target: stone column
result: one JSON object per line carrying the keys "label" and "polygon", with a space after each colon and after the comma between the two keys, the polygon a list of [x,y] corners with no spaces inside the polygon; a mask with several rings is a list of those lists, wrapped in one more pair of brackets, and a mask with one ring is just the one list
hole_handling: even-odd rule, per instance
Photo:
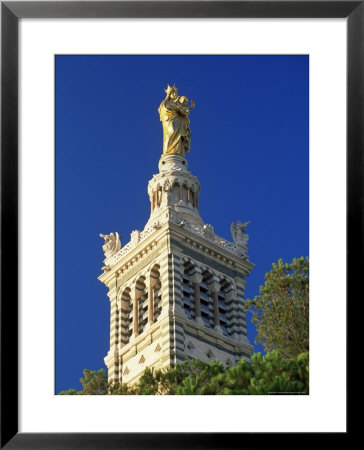
{"label": "stone column", "polygon": [[152,212],[154,211],[155,207],[155,199],[156,195],[155,197],[156,192],[154,191],[153,190],[152,197],[152,203],[151,201],[152,207]]}
{"label": "stone column", "polygon": [[118,325],[119,313],[117,301],[117,286],[116,279],[115,277],[109,285],[108,284],[109,289],[108,296],[110,300],[110,349],[118,345]]}
{"label": "stone column", "polygon": [[108,368],[108,380],[115,383],[118,379],[118,375],[119,357],[118,352],[119,348],[118,335],[118,327],[119,311],[117,303],[117,281],[115,276],[108,285],[109,289],[108,296],[110,300],[110,349],[106,358],[105,357],[105,362]]}
{"label": "stone column", "polygon": [[149,275],[147,280],[148,290],[148,326],[151,326],[154,322],[154,289],[156,282],[156,280],[152,278],[150,274]]}
{"label": "stone column", "polygon": [[246,281],[241,277],[235,279],[236,288],[235,297],[234,307],[236,319],[234,334],[234,338],[239,341],[248,342],[247,337],[247,333],[246,314],[244,310],[244,294],[246,283]]}
{"label": "stone column", "polygon": [[202,281],[202,274],[196,271],[190,278],[191,281],[194,285],[194,289],[195,309],[195,320],[200,323],[202,323],[201,313],[200,300],[200,284]]}
{"label": "stone column", "polygon": [[179,184],[180,190],[180,201],[183,201],[183,184]]}
{"label": "stone column", "polygon": [[[126,334],[128,331],[127,317],[127,313],[126,313],[122,311],[127,311],[127,301],[125,301],[121,296],[118,302],[120,306],[119,308],[120,312],[119,317],[119,328],[120,332],[124,332]],[[127,341],[127,337],[121,337],[121,335],[119,335],[119,344],[120,348],[121,348],[126,345]]]}
{"label": "stone column", "polygon": [[214,328],[220,330],[221,330],[220,325],[219,309],[218,300],[218,293],[220,289],[220,284],[218,280],[215,279],[210,283],[209,288],[213,295],[214,317]]}
{"label": "stone column", "polygon": [[214,329],[220,333],[222,333],[222,330],[220,326],[219,303],[218,305],[218,293],[220,290],[220,284],[219,280],[215,279],[210,283],[209,288],[213,295],[214,316]]}
{"label": "stone column", "polygon": [[135,284],[134,290],[133,309],[133,336],[134,338],[138,336],[139,332],[139,310],[138,305],[139,307],[139,301],[140,293]]}

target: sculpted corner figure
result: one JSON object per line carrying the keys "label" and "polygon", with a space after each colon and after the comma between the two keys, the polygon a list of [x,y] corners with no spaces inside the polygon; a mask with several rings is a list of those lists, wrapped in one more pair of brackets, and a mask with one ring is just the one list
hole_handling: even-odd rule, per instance
{"label": "sculpted corner figure", "polygon": [[194,102],[192,99],[190,106],[187,106],[189,99],[184,96],[178,97],[178,90],[175,86],[171,87],[169,85],[165,91],[167,95],[160,105],[158,110],[163,128],[163,156],[171,154],[177,154],[184,157],[186,152],[190,152],[190,141],[191,133],[189,125],[190,125],[190,121],[188,117],[190,110],[194,108]]}
{"label": "sculpted corner figure", "polygon": [[116,235],[115,236],[113,232],[109,235],[105,235],[101,234],[99,235],[104,239],[105,243],[102,248],[105,256],[107,258],[113,255],[119,251],[121,247],[121,243],[120,238],[118,233],[116,231]]}
{"label": "sculpted corner figure", "polygon": [[238,220],[235,226],[233,221],[230,226],[230,230],[232,235],[233,241],[235,245],[238,249],[242,249],[242,247],[246,247],[248,242],[249,236],[249,235],[245,233],[248,225],[251,223],[247,222],[243,223],[239,221]]}

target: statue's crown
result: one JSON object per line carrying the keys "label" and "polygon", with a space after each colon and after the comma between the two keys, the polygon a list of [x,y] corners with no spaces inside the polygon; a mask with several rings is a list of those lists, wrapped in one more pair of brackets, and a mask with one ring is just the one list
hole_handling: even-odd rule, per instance
{"label": "statue's crown", "polygon": [[167,89],[165,89],[165,91],[168,95],[169,94],[173,91],[175,91],[177,94],[178,90],[177,88],[174,84],[172,87],[168,84]]}

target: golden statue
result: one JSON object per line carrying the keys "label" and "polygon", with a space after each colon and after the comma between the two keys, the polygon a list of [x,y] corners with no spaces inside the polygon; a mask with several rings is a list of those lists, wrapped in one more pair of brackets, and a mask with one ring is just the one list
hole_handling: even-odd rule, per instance
{"label": "golden statue", "polygon": [[190,152],[190,142],[191,132],[189,127],[190,121],[188,117],[190,110],[195,107],[193,99],[188,107],[189,99],[184,96],[178,97],[178,90],[175,86],[171,87],[168,85],[166,91],[166,97],[162,102],[158,110],[163,128],[163,156],[171,154],[177,154],[184,157],[186,152]]}

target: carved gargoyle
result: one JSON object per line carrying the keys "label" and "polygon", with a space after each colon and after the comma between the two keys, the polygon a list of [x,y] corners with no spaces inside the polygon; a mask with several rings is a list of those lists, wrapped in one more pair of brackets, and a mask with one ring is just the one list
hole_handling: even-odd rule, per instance
{"label": "carved gargoyle", "polygon": [[107,258],[113,255],[119,251],[121,247],[121,242],[119,234],[116,231],[115,235],[114,233],[110,233],[109,235],[100,234],[100,235],[104,240],[104,242],[103,249],[105,257]]}

